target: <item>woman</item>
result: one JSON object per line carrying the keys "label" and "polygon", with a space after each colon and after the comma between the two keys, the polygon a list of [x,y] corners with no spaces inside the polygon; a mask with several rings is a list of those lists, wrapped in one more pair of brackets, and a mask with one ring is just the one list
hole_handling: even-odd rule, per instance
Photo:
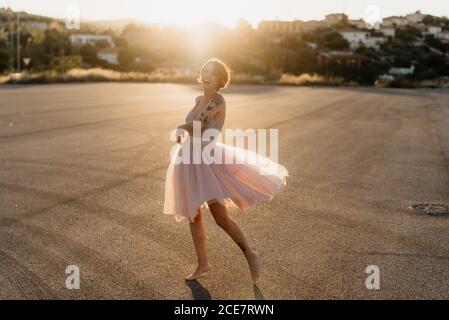
{"label": "woman", "polygon": [[184,123],[177,128],[176,138],[178,143],[173,154],[178,157],[188,148],[188,161],[177,163],[172,160],[167,171],[164,208],[164,213],[175,215],[177,220],[190,219],[190,229],[197,255],[198,265],[195,271],[187,276],[186,280],[193,280],[210,270],[206,253],[205,234],[202,216],[206,202],[216,222],[236,243],[241,249],[247,260],[253,281],[257,281],[261,271],[260,258],[250,245],[247,239],[237,223],[228,215],[227,206],[234,205],[243,210],[250,209],[258,200],[272,200],[274,192],[286,184],[287,171],[284,167],[264,157],[265,163],[277,164],[278,170],[270,175],[260,175],[260,165],[248,162],[249,158],[259,156],[250,151],[223,144],[215,140],[201,139],[200,145],[203,147],[213,142],[213,153],[232,157],[232,163],[224,161],[216,163],[193,163],[191,149],[195,139],[190,138],[194,132],[194,121],[201,125],[201,134],[208,130],[215,130],[220,133],[224,124],[226,112],[226,101],[219,91],[227,87],[230,81],[230,69],[220,59],[210,59],[202,66],[198,80],[203,86],[203,96],[196,97],[195,106],[188,114]]}

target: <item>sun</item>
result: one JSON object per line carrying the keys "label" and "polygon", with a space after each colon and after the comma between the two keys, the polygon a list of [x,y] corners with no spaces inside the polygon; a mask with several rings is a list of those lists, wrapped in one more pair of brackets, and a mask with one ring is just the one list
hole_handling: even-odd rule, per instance
{"label": "sun", "polygon": [[152,1],[142,2],[128,7],[129,15],[134,18],[139,20],[173,25],[186,27],[201,24],[205,22],[215,22],[227,27],[235,27],[238,21],[242,16],[241,5],[238,4],[243,1],[231,0],[223,1],[193,0],[188,1],[182,0],[167,0],[163,1]]}

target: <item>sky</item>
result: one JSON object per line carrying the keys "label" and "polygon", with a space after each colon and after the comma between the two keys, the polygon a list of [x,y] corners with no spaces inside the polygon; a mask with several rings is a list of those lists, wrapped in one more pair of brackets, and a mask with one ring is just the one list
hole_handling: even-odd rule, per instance
{"label": "sky", "polygon": [[240,18],[244,18],[255,27],[262,20],[270,20],[274,19],[285,20],[299,19],[304,20],[319,20],[329,13],[345,12],[351,19],[368,18],[375,16],[384,17],[394,15],[403,15],[420,10],[424,13],[440,16],[449,16],[449,7],[448,0],[312,0],[224,0],[218,1],[212,0],[65,0],[0,0],[0,7],[9,6],[15,10],[22,10],[32,13],[53,17],[64,18],[74,8],[79,11],[82,18],[90,20],[107,20],[129,18],[147,22],[172,24],[182,26],[187,26],[209,21],[216,22],[228,27],[234,27]]}

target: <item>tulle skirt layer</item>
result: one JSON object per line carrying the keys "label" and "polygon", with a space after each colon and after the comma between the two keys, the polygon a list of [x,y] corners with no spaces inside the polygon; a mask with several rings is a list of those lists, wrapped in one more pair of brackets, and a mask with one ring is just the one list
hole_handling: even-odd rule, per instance
{"label": "tulle skirt layer", "polygon": [[[199,208],[207,207],[207,203],[219,202],[229,207],[236,207],[244,211],[252,207],[258,201],[271,200],[276,192],[285,185],[288,172],[285,167],[270,159],[248,150],[216,142],[200,141],[201,149],[205,147],[212,147],[213,152],[207,152],[209,159],[198,159],[198,151],[195,155],[192,142],[176,146],[172,153],[171,162],[167,170],[165,190],[164,213],[174,215],[177,221],[188,219],[193,222]],[[181,158],[185,160],[179,162]]]}

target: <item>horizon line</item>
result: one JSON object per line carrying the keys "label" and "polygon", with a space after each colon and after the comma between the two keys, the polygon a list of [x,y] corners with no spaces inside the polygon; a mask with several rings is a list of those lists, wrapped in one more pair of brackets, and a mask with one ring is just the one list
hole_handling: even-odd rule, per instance
{"label": "horizon line", "polygon": [[[86,23],[90,23],[111,22],[123,20],[130,20],[137,23],[144,24],[152,24],[179,27],[186,27],[184,28],[192,27],[206,23],[213,23],[226,28],[235,28],[240,20],[244,20],[253,27],[264,21],[283,21],[287,22],[296,21],[306,22],[317,21],[324,21],[327,15],[338,14],[345,14],[348,18],[348,20],[365,20],[361,17],[355,18],[346,13],[342,9],[342,12],[330,12],[325,14],[319,19],[311,19],[305,20],[297,18],[265,18],[253,23],[244,17],[237,18],[234,22],[232,26],[213,19],[207,20],[202,20],[195,23],[184,23],[179,24],[171,22],[164,22],[128,17],[118,17],[106,19],[93,19],[80,15],[80,21]],[[20,13],[58,20],[64,20],[67,16],[59,16],[47,15],[31,12],[24,9],[15,9],[10,6],[9,7],[5,6],[0,6],[0,9],[9,9],[16,13]],[[437,15],[426,13],[419,9],[414,11],[403,14],[387,15],[380,17],[382,20],[391,17],[404,17],[410,14],[413,14],[420,11],[422,14],[442,18],[448,18],[448,16],[442,15]]]}

